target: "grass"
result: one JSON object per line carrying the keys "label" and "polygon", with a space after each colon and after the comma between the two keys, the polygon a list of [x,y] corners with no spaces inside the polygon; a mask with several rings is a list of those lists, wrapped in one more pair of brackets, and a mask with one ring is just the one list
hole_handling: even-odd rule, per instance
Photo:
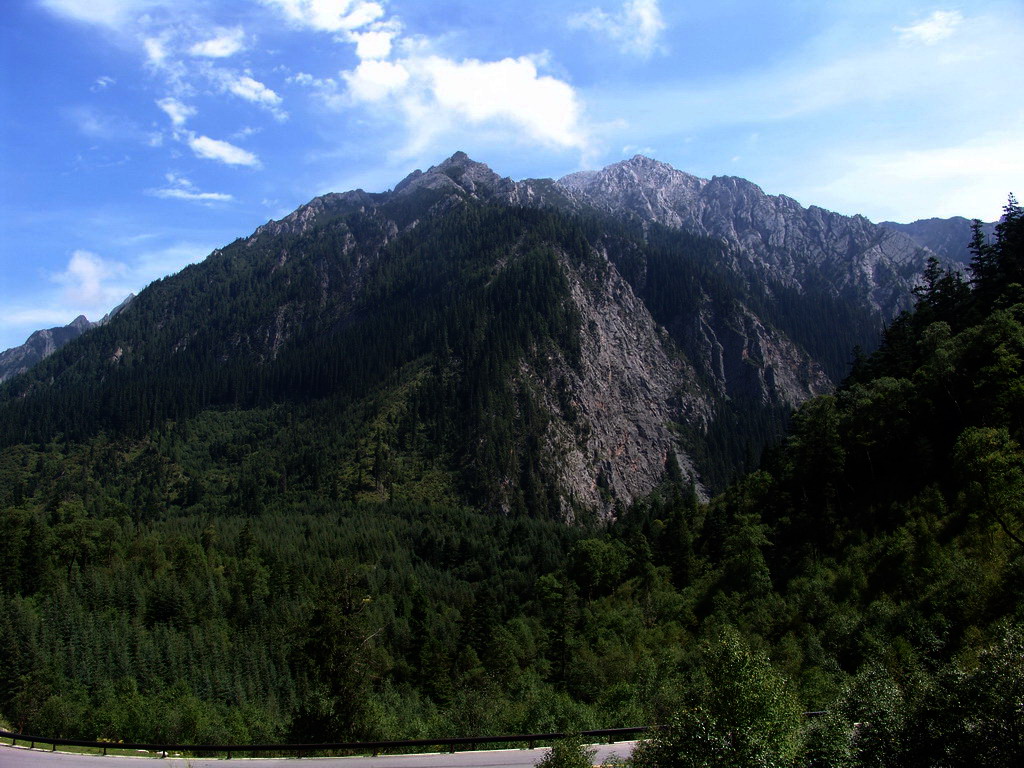
{"label": "grass", "polygon": [[[107,749],[106,754],[110,756],[132,756],[136,757],[147,755],[157,757],[160,753],[149,753],[136,750],[120,749],[113,742]],[[84,747],[63,745],[58,745],[56,751],[65,753],[103,755],[103,748]],[[0,744],[11,745],[16,741],[17,746],[29,747],[31,743],[28,739],[19,738],[15,740],[8,737],[0,737]],[[52,746],[39,742],[35,742],[35,750],[50,751]]]}

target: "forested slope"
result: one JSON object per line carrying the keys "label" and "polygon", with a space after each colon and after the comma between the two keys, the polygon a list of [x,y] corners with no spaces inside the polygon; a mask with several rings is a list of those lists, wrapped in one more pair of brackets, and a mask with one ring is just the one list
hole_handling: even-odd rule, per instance
{"label": "forested slope", "polygon": [[[306,428],[286,409],[212,412],[132,438],[101,435],[80,443],[46,442],[7,447],[2,454],[0,497],[0,713],[16,728],[53,735],[189,741],[392,738],[667,723],[674,726],[637,757],[638,766],[692,765],[705,758],[732,765],[1016,765],[1022,753],[1024,499],[1024,216],[1011,204],[992,244],[975,241],[971,283],[933,264],[919,290],[917,310],[890,325],[880,351],[861,361],[837,393],[810,401],[797,412],[789,435],[758,470],[706,505],[678,475],[611,521],[571,526],[537,517],[488,515],[452,504],[351,499],[325,479],[316,495],[294,482],[289,461],[308,461]],[[244,474],[266,472],[259,452],[285,457],[272,478]],[[806,720],[806,710],[827,710],[827,716]]]}

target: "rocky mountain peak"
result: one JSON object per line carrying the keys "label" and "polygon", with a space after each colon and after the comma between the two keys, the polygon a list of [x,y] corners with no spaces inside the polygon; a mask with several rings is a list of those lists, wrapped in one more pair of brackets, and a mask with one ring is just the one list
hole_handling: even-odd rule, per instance
{"label": "rocky mountain peak", "polygon": [[34,331],[22,345],[0,352],[0,383],[27,371],[38,362],[53,354],[57,350],[97,324],[90,321],[82,314],[66,325]]}
{"label": "rocky mountain peak", "polygon": [[431,167],[425,172],[417,170],[410,174],[394,188],[394,194],[401,195],[408,194],[416,190],[427,189],[466,193],[475,197],[490,197],[495,193],[515,185],[510,179],[501,177],[485,164],[474,161],[464,151],[458,151],[440,164]]}
{"label": "rocky mountain peak", "polygon": [[324,214],[358,210],[373,205],[375,196],[361,189],[357,189],[341,193],[330,193],[316,197],[281,219],[271,220],[256,229],[246,242],[251,245],[263,235],[273,236],[303,234],[311,229]]}
{"label": "rocky mountain peak", "polygon": [[643,218],[679,228],[683,227],[684,220],[679,211],[690,210],[708,181],[678,170],[667,164],[641,155],[637,155],[632,158],[609,166],[599,171],[585,171],[567,175],[558,181],[559,185],[603,208],[628,211]]}

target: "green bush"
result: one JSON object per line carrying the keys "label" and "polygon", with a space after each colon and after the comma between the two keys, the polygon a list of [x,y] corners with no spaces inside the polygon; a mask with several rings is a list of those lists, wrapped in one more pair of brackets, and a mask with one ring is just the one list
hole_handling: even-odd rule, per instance
{"label": "green bush", "polygon": [[632,757],[633,768],[702,768],[709,765],[724,768],[781,768],[794,765],[803,750],[802,713],[784,678],[774,669],[766,657],[750,650],[735,630],[728,628],[705,649],[702,679],[696,680],[685,706],[675,714],[670,723],[651,740],[638,745]]}
{"label": "green bush", "polygon": [[584,745],[581,737],[576,736],[559,741],[556,741],[550,749],[535,765],[539,768],[593,768],[593,758],[596,753],[595,748]]}

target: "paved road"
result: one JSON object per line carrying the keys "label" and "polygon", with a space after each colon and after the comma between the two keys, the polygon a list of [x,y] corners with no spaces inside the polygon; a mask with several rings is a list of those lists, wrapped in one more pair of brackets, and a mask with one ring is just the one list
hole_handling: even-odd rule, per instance
{"label": "paved road", "polygon": [[[541,747],[532,750],[520,749],[412,755],[387,755],[375,757],[311,758],[203,759],[168,758],[160,761],[161,768],[258,768],[354,768],[528,768],[536,764],[549,749]],[[101,755],[74,754],[0,745],[0,768],[136,768],[141,761],[158,758],[146,757],[105,757]],[[595,763],[604,763],[612,753],[623,759],[630,754],[635,742],[623,742],[610,745],[598,745]]]}

